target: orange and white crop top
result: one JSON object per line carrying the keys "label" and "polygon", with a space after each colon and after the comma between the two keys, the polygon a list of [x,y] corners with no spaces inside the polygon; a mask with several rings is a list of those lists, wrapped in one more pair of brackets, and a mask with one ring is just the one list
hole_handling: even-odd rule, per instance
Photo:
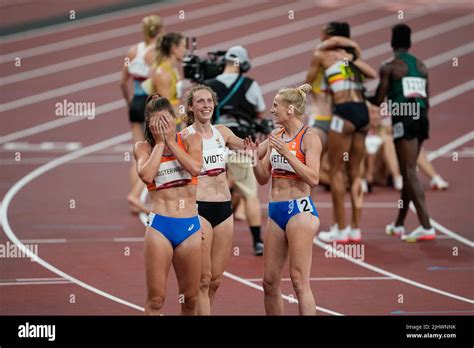
{"label": "orange and white crop top", "polygon": [[[287,160],[274,149],[272,149],[270,160],[272,171],[272,178],[281,178],[297,180],[302,180],[296,173],[292,166],[288,162]],[[294,138],[288,141],[284,141],[290,152],[298,158],[298,160],[304,164],[306,163],[305,158],[305,154],[302,148],[302,144],[304,135],[309,127],[304,124],[300,130]],[[276,135],[283,138],[284,128]]]}
{"label": "orange and white crop top", "polygon": [[[197,185],[197,177],[193,176],[188,172],[186,171],[173,154],[169,155],[165,155],[163,154],[160,161],[159,169],[152,184],[147,185],[148,191],[152,191],[188,185]],[[176,136],[176,140],[178,144],[183,150],[187,151],[181,135],[177,132]]]}

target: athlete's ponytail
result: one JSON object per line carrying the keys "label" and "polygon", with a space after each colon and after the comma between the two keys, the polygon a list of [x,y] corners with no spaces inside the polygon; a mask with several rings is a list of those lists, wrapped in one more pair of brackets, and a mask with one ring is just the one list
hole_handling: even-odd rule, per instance
{"label": "athlete's ponytail", "polygon": [[178,46],[180,42],[184,37],[181,33],[171,32],[172,33],[162,34],[157,37],[156,46],[156,57],[155,62],[156,66],[159,66],[163,60],[171,55],[171,50],[173,45]]}
{"label": "athlete's ponytail", "polygon": [[150,39],[154,38],[162,31],[163,25],[162,21],[160,17],[156,15],[151,15],[143,18],[142,22],[143,26],[144,41],[148,43]]}
{"label": "athlete's ponytail", "polygon": [[307,95],[312,90],[312,86],[308,84],[304,84],[300,86],[295,88],[285,88],[278,91],[278,94],[287,105],[292,105],[297,115],[301,115],[304,114],[305,110]]}

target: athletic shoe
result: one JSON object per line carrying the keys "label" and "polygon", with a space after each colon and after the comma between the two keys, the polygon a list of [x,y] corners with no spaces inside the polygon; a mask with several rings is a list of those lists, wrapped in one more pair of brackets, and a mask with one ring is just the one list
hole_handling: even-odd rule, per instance
{"label": "athletic shoe", "polygon": [[322,241],[326,243],[330,243],[334,242],[339,243],[347,243],[349,240],[348,236],[350,230],[350,226],[347,226],[343,231],[339,230],[338,225],[334,224],[335,225],[331,226],[330,231],[323,231],[319,233],[318,238]]}
{"label": "athletic shoe", "polygon": [[361,182],[362,191],[363,193],[367,193],[369,192],[369,188],[368,183],[366,180],[367,179],[362,179]]}
{"label": "athletic shoe", "polygon": [[355,228],[350,228],[349,230],[348,237],[348,241],[351,242],[357,243],[361,242],[361,230],[360,228],[354,229]]}
{"label": "athletic shoe", "polygon": [[395,177],[393,185],[395,189],[401,191],[403,187],[403,178],[400,174],[400,176]]}
{"label": "athletic shoe", "polygon": [[441,176],[437,175],[430,181],[430,185],[431,189],[436,190],[445,190],[449,187],[449,183],[444,180]]}
{"label": "athletic shoe", "polygon": [[259,242],[254,245],[254,253],[256,256],[260,256],[263,255],[264,248],[264,244]]}
{"label": "athletic shoe", "polygon": [[424,226],[420,226],[412,232],[411,233],[402,235],[401,239],[406,242],[415,243],[413,242],[428,240],[434,240],[436,237],[435,229],[433,227],[429,229],[426,229],[422,227]]}
{"label": "athletic shoe", "polygon": [[390,236],[393,236],[400,237],[406,233],[405,230],[404,226],[395,226],[394,223],[390,223],[392,224],[387,225],[385,229],[385,233]]}

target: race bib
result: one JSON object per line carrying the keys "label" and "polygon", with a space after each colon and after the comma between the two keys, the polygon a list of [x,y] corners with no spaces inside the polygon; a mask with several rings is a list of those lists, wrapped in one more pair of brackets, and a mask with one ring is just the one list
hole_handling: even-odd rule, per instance
{"label": "race bib", "polygon": [[343,130],[344,120],[337,116],[333,116],[331,120],[330,129],[338,133],[342,133]]}
{"label": "race bib", "polygon": [[425,98],[427,97],[426,90],[426,79],[418,77],[403,77],[402,82],[403,94],[405,98],[409,98],[420,97]]}
{"label": "race bib", "polygon": [[313,212],[313,207],[308,197],[304,197],[306,198],[301,198],[296,200],[297,205],[300,212]]}
{"label": "race bib", "polygon": [[395,123],[393,126],[393,138],[396,139],[404,136],[404,128],[403,123],[399,122],[400,123]]}

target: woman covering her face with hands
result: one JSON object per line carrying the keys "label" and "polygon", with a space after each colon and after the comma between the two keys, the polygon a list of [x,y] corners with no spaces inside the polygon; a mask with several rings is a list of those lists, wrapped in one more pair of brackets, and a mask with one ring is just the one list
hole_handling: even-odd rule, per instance
{"label": "woman covering her face with hands", "polygon": [[184,296],[181,306],[181,315],[197,315],[197,300],[201,270],[201,247],[202,243],[201,228],[196,206],[197,178],[202,168],[202,141],[199,134],[192,134],[183,139],[175,129],[175,113],[169,100],[155,94],[148,99],[146,109],[146,118],[145,141],[137,142],[134,149],[139,177],[147,185],[151,202],[151,212],[148,217],[145,238],[144,253],[148,293],[144,314],[153,315],[160,314],[165,298],[167,278],[172,263],[177,277],[180,296]]}

